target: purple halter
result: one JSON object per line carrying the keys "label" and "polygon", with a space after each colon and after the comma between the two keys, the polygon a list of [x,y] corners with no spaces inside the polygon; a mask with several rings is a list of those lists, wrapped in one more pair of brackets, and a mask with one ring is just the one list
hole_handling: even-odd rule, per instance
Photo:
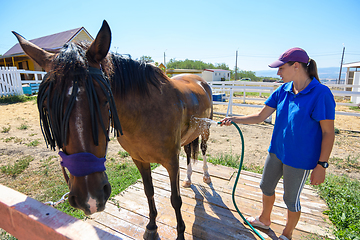
{"label": "purple halter", "polygon": [[61,164],[61,166],[66,167],[73,176],[80,177],[88,175],[95,172],[101,172],[106,170],[105,165],[106,158],[98,158],[94,155],[91,153],[83,152],[70,155],[65,154],[64,152],[60,151],[59,154],[62,159]]}

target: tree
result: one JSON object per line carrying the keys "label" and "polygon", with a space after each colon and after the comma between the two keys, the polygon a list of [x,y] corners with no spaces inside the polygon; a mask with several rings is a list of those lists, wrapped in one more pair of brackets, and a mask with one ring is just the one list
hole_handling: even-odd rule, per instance
{"label": "tree", "polygon": [[151,58],[153,57],[148,56],[144,56],[144,55],[140,57],[140,60],[145,62],[148,63],[154,62],[155,61]]}
{"label": "tree", "polygon": [[229,67],[224,63],[219,64],[205,63],[199,60],[193,60],[185,59],[184,61],[180,60],[170,59],[170,60],[167,64],[167,69],[195,69],[199,70],[210,69],[220,69],[229,70]]}

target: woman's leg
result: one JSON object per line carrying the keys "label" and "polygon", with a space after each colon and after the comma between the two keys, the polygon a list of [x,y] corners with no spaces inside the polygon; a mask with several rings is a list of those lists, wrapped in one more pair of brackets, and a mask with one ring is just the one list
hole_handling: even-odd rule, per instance
{"label": "woman's leg", "polygon": [[282,234],[288,238],[291,239],[294,230],[299,220],[301,215],[300,196],[302,190],[308,177],[310,170],[306,170],[294,168],[286,165],[284,165],[284,201],[288,208],[287,213],[287,222]]}
{"label": "woman's leg", "polygon": [[271,214],[272,210],[275,200],[275,194],[274,194],[271,196],[267,196],[264,194],[263,193],[262,202],[263,207],[262,212],[259,217],[259,221],[263,223],[267,226],[269,226],[271,223]]}
{"label": "woman's leg", "polygon": [[259,220],[266,225],[270,225],[271,221],[271,214],[272,210],[275,200],[275,189],[277,184],[283,173],[283,163],[277,158],[275,154],[269,153],[265,162],[264,169],[260,186],[263,192],[263,196],[262,201],[263,207],[262,212],[259,217]]}
{"label": "woman's leg", "polygon": [[286,225],[283,231],[282,235],[286,236],[289,239],[291,239],[293,232],[300,218],[301,212],[302,211],[295,212],[291,212],[288,208],[287,213],[287,220]]}

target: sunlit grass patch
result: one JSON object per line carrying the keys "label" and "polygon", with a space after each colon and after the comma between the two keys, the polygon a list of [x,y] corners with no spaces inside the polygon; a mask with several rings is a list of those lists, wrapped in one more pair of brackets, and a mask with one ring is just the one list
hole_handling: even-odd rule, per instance
{"label": "sunlit grass patch", "polygon": [[1,172],[7,175],[14,177],[18,176],[20,174],[29,166],[30,162],[34,160],[35,159],[31,156],[26,156],[18,160],[13,164],[9,164],[1,167]]}

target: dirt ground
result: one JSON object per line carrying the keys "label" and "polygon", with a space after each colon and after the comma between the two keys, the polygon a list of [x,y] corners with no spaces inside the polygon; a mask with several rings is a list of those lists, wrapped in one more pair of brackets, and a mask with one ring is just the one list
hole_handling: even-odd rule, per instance
{"label": "dirt ground", "polygon": [[[58,154],[46,147],[39,124],[39,120],[37,106],[35,100],[30,102],[11,104],[0,104],[0,166],[6,165],[12,163],[21,158],[29,155],[35,158],[30,164],[30,168],[36,169],[41,161],[51,156],[55,156]],[[337,134],[332,154],[331,166],[328,171],[339,175],[346,174],[355,179],[360,179],[360,117],[336,115],[335,126],[341,132]],[[263,166],[267,151],[271,138],[273,128],[272,124],[263,123],[254,125],[239,125],[242,131],[245,139],[245,153],[244,164],[251,165],[251,164]],[[224,154],[240,155],[241,147],[240,139],[236,129],[232,126],[226,127],[212,126],[208,146],[208,154],[215,157]],[[259,108],[241,107],[233,107],[233,113],[238,114],[245,115],[257,112]],[[119,150],[123,150],[116,140],[112,140],[109,144],[108,157],[116,156]],[[215,105],[214,112],[226,113],[226,106],[220,105]],[[346,107],[340,107],[336,110],[346,110],[348,111]],[[216,115],[215,120],[221,119],[221,116]]]}

